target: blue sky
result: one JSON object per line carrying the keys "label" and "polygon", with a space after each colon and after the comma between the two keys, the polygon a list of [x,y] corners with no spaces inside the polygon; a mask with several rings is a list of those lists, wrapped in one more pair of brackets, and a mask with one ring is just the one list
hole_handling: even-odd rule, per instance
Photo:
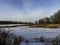
{"label": "blue sky", "polygon": [[29,21],[34,22],[36,20],[38,20],[42,18],[51,16],[52,15],[58,10],[60,9],[60,0],[0,0],[0,20],[10,20],[14,21],[12,20],[16,21],[20,21],[31,22]]}

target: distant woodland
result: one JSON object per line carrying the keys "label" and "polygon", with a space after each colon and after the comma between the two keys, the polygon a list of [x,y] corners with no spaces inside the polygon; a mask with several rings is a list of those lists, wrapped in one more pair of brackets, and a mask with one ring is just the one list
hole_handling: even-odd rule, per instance
{"label": "distant woodland", "polygon": [[0,21],[0,24],[33,24],[30,22],[24,22],[18,21],[20,22],[16,21]]}
{"label": "distant woodland", "polygon": [[40,19],[37,21],[34,22],[37,24],[45,23],[49,24],[53,24],[51,23],[56,24],[60,24],[60,10],[59,10],[51,16],[50,17],[46,17],[42,19]]}

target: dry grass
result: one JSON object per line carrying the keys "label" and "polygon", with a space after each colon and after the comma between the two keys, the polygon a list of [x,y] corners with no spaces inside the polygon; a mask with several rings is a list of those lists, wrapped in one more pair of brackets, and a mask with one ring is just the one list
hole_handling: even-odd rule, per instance
{"label": "dry grass", "polygon": [[36,24],[31,26],[32,27],[38,27],[49,28],[60,28],[60,24]]}

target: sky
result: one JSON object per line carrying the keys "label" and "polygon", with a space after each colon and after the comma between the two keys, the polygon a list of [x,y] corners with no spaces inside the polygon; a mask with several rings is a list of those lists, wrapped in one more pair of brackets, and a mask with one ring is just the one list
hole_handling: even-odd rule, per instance
{"label": "sky", "polygon": [[33,22],[40,19],[45,17],[49,17],[59,10],[60,8],[60,0],[0,0],[0,20],[14,21],[18,21],[29,22]]}

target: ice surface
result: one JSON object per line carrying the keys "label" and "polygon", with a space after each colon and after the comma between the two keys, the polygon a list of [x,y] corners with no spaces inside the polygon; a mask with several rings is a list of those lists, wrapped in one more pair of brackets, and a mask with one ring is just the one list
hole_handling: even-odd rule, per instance
{"label": "ice surface", "polygon": [[17,36],[21,36],[30,41],[32,40],[32,42],[27,42],[29,43],[23,42],[21,42],[20,45],[44,45],[44,43],[38,42],[34,42],[34,40],[32,39],[37,38],[41,38],[39,37],[44,36],[46,38],[53,38],[57,36],[59,33],[60,35],[60,28],[54,28],[56,29],[48,28],[35,28],[23,27],[16,27],[12,28],[4,28],[7,30],[14,30],[14,31],[10,32],[16,35]]}
{"label": "ice surface", "polygon": [[50,29],[52,28],[35,28],[23,27],[17,27],[13,28],[6,28],[8,31],[8,29],[13,30],[15,30],[11,32],[18,36],[22,36],[28,38],[38,38],[42,36],[46,37],[47,38],[51,38],[57,36],[59,33],[60,35],[60,28]]}

